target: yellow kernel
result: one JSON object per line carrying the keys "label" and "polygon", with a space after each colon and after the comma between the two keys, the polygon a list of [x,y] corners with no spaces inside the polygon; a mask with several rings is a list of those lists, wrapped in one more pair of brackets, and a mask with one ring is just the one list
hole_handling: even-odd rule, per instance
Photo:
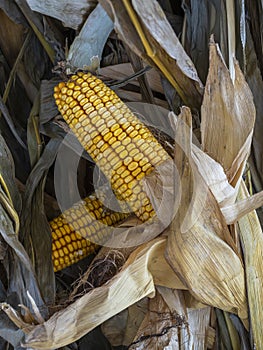
{"label": "yellow kernel", "polygon": [[93,91],[97,84],[95,81],[91,81],[93,82],[89,82],[91,83],[89,84],[91,89],[93,89]]}
{"label": "yellow kernel", "polygon": [[127,183],[131,183],[134,179],[135,178],[131,175],[129,175],[125,177],[124,181]]}
{"label": "yellow kernel", "polygon": [[[84,75],[82,71],[81,74],[82,72],[82,76],[83,80],[86,80],[90,78],[91,77],[91,73],[84,73]],[[83,82],[82,86],[84,84]]]}
{"label": "yellow kernel", "polygon": [[101,106],[100,104],[102,103],[101,99],[97,98],[93,103],[93,107],[94,105],[96,107],[97,105],[99,109]]}
{"label": "yellow kernel", "polygon": [[86,97],[89,98],[90,101],[90,97],[91,97],[95,95],[95,92],[91,89],[89,89],[86,93]]}
{"label": "yellow kernel", "polygon": [[72,110],[76,105],[77,107],[78,102],[77,104],[77,101],[73,100],[75,101],[72,101],[69,105],[69,106]]}
{"label": "yellow kernel", "polygon": [[77,98],[81,93],[80,91],[75,91],[73,92],[73,96],[76,100]]}
{"label": "yellow kernel", "polygon": [[133,190],[133,193],[137,195],[138,194],[142,191],[142,188],[140,184],[136,184],[138,185],[134,186],[132,190]]}
{"label": "yellow kernel", "polygon": [[[125,149],[119,153],[119,157],[122,159],[126,158],[128,155],[128,151]],[[125,146],[121,146],[119,147],[123,147]]]}
{"label": "yellow kernel", "polygon": [[66,243],[69,244],[71,241],[71,239],[69,235],[66,235],[65,238]]}
{"label": "yellow kernel", "polygon": [[61,93],[63,94],[67,94],[67,91],[68,89],[65,85],[63,88],[62,86]]}
{"label": "yellow kernel", "polygon": [[140,180],[146,175],[142,172],[138,174],[136,178],[138,180]]}
{"label": "yellow kernel", "polygon": [[68,105],[69,104],[73,101],[73,98],[71,97],[67,97],[65,101]]}
{"label": "yellow kernel", "polygon": [[139,151],[139,150],[135,148],[136,149],[132,149],[129,154],[132,158],[133,157],[140,152]]}
{"label": "yellow kernel", "polygon": [[[125,149],[125,147],[124,146],[120,144],[117,148],[116,146],[116,150],[115,150],[118,155],[119,153],[119,156],[121,152],[122,153]],[[115,143],[119,142],[121,141],[118,141]],[[113,148],[113,145],[112,146]]]}
{"label": "yellow kernel", "polygon": [[67,247],[63,247],[63,251],[65,255],[68,255],[69,253],[69,251]]}
{"label": "yellow kernel", "polygon": [[112,144],[112,147],[115,151],[117,147],[121,146],[121,142],[117,140],[117,141]]}
{"label": "yellow kernel", "polygon": [[[113,131],[117,128],[115,127],[118,127],[118,123],[117,125],[115,120],[111,118],[112,119],[107,119],[107,127],[111,128],[111,131]],[[104,118],[104,115],[103,116]]]}
{"label": "yellow kernel", "polygon": [[132,172],[132,174],[135,178],[141,171],[141,169],[139,166],[137,169]]}
{"label": "yellow kernel", "polygon": [[105,92],[101,90],[102,91],[98,91],[98,93],[97,93],[100,98],[104,96],[105,94]]}
{"label": "yellow kernel", "polygon": [[71,77],[71,83],[74,84],[76,84],[72,82],[73,81],[77,80],[78,79],[78,75],[76,74],[72,75]]}
{"label": "yellow kernel", "polygon": [[123,184],[118,188],[120,189],[118,189],[121,194],[125,192],[125,190],[126,192],[128,188],[127,184]]}
{"label": "yellow kernel", "polygon": [[134,162],[129,163],[128,168],[130,171],[134,171],[136,168],[137,170],[138,164],[139,163],[132,161]]}
{"label": "yellow kernel", "polygon": [[81,107],[77,105],[78,106],[75,106],[72,110],[72,111],[74,114],[81,109]]}
{"label": "yellow kernel", "polygon": [[[97,144],[98,145],[96,145],[99,150],[105,143],[103,142],[105,141],[101,139]],[[102,150],[99,151],[102,152]]]}
{"label": "yellow kernel", "polygon": [[[132,138],[133,138],[138,135],[138,131],[136,130],[135,130],[131,132],[129,136]],[[130,132],[128,130],[127,128],[127,132]]]}
{"label": "yellow kernel", "polygon": [[116,137],[111,137],[108,141],[109,145],[111,145],[117,140]]}
{"label": "yellow kernel", "polygon": [[124,180],[120,178],[119,179],[118,178],[114,184],[114,187],[117,188],[121,186],[124,182]]}
{"label": "yellow kernel", "polygon": [[59,240],[62,246],[65,246],[66,244],[65,240],[62,236],[62,238],[59,239],[61,240]]}
{"label": "yellow kernel", "polygon": [[122,179],[123,178],[129,177],[127,176],[130,175],[130,171],[126,169],[121,175]]}
{"label": "yellow kernel", "polygon": [[127,147],[128,152],[132,152],[130,151],[132,150],[136,147],[135,146],[133,143],[129,143],[127,146]]}
{"label": "yellow kernel", "polygon": [[106,142],[107,142],[111,139],[113,135],[112,132],[109,132],[103,137]]}
{"label": "yellow kernel", "polygon": [[69,236],[71,237],[71,241],[75,241],[76,240],[76,236],[75,233],[73,233]]}
{"label": "yellow kernel", "polygon": [[59,241],[55,241],[56,248],[59,249],[61,248],[61,245]]}
{"label": "yellow kernel", "polygon": [[151,164],[149,163],[145,164],[142,168],[142,171],[145,172],[148,170],[146,169],[152,168]]}
{"label": "yellow kernel", "polygon": [[80,118],[83,114],[85,118],[84,112],[82,110],[78,110],[75,114],[75,117],[80,120]]}
{"label": "yellow kernel", "polygon": [[122,166],[118,167],[116,171],[116,173],[120,175],[121,174],[126,170],[126,168],[123,164]]}
{"label": "yellow kernel", "polygon": [[143,157],[139,162],[139,164],[141,167],[148,163],[148,159],[145,157]]}
{"label": "yellow kernel", "polygon": [[[119,126],[120,125],[116,125],[118,126],[117,130],[114,131],[114,136],[118,137],[123,131],[122,130]],[[111,130],[113,131],[112,128]]]}
{"label": "yellow kernel", "polygon": [[132,163],[133,158],[132,160],[132,157],[128,156],[129,157],[125,158],[123,162],[125,166],[126,165],[127,166],[131,161]]}
{"label": "yellow kernel", "polygon": [[131,138],[127,137],[122,140],[122,144],[125,146],[129,145],[131,141]]}
{"label": "yellow kernel", "polygon": [[56,233],[58,238],[61,238],[62,236],[62,235],[59,229],[56,229],[55,232]]}

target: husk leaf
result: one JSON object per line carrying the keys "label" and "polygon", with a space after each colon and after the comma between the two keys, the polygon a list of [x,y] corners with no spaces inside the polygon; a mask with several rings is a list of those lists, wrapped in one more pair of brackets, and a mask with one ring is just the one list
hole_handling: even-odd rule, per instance
{"label": "husk leaf", "polygon": [[[167,259],[174,270],[188,287],[191,294],[198,300],[205,304],[217,307],[224,310],[236,313],[246,322],[247,316],[247,310],[244,271],[242,262],[237,253],[226,224],[215,199],[200,178],[198,184],[207,194],[203,203],[194,196],[193,189],[193,174],[197,170],[192,160],[191,151],[191,115],[189,109],[183,108],[180,117],[184,123],[177,122],[177,133],[176,138],[182,137],[180,147],[175,146],[175,160],[181,179],[181,184],[183,188],[181,202],[175,218],[172,222],[168,235],[166,254]],[[194,216],[195,220],[191,220]]]}

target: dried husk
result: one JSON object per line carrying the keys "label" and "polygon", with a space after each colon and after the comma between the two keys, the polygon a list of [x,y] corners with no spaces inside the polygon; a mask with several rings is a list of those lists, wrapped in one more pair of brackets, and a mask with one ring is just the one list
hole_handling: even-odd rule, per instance
{"label": "dried husk", "polygon": [[56,0],[52,1],[48,0],[42,1],[41,2],[33,0],[27,0],[28,4],[32,10],[55,18],[60,20],[64,22],[64,26],[69,27],[74,29],[78,29],[78,28],[83,21],[84,17],[94,8],[97,2],[96,0],[79,0],[75,1],[63,0]]}
{"label": "dried husk", "polygon": [[[177,131],[176,140],[181,139],[180,143],[180,147],[176,145],[175,150],[176,155],[175,160],[181,179],[181,184],[183,189],[180,206],[172,223],[169,231],[166,252],[166,257],[172,267],[195,298],[205,304],[217,307],[224,310],[236,313],[247,323],[247,307],[243,263],[238,255],[223,217],[217,204],[215,199],[201,179],[199,179],[199,185],[207,194],[203,203],[192,194],[193,188],[193,173],[197,171],[196,167],[192,161],[191,148],[191,115],[189,110],[184,108],[177,123]],[[183,120],[180,124],[179,120]]]}
{"label": "dried husk", "polygon": [[[243,249],[246,277],[246,281],[251,323],[255,347],[260,348],[263,341],[263,332],[262,328],[263,320],[262,308],[263,292],[262,286],[263,274],[262,266],[263,246],[263,240],[262,229],[256,213],[257,212],[253,211],[248,214],[239,220],[238,225]],[[248,192],[245,186],[244,182],[242,182],[240,188],[238,199],[243,200],[249,197]]]}
{"label": "dried husk", "polygon": [[[103,286],[96,288],[80,298],[63,310],[56,313],[48,320],[41,325],[36,326],[26,337],[24,345],[32,348],[43,349],[53,349],[64,346],[76,340],[103,322],[146,296],[153,296],[155,291],[154,282],[155,277],[151,271],[151,266],[155,264],[156,253],[167,238],[158,238],[136,249],[129,257],[121,271]],[[163,276],[158,276],[158,283],[165,285],[171,286],[171,282],[174,278],[173,288],[181,288],[182,284],[177,284],[178,279],[172,275],[173,273],[164,259],[161,259],[163,264],[160,268]],[[153,271],[158,270],[153,267]],[[77,322],[72,322],[73,318]],[[166,247],[164,243],[163,249]]]}
{"label": "dried husk", "polygon": [[253,96],[237,63],[234,64],[235,72],[235,76],[234,81],[232,81],[228,70],[224,62],[218,47],[213,41],[210,45],[210,64],[201,111],[202,115],[201,131],[202,135],[202,148],[206,152],[215,160],[222,165],[227,176],[229,183],[234,187],[239,185],[244,168],[249,154],[255,119],[255,108],[253,102]]}
{"label": "dried husk", "polygon": [[180,350],[180,329],[183,327],[187,327],[186,323],[185,318],[179,315],[175,310],[171,310],[160,293],[157,290],[156,296],[149,301],[149,308],[141,325],[133,341],[128,348],[135,350],[150,349],[154,348],[159,349],[171,348]]}

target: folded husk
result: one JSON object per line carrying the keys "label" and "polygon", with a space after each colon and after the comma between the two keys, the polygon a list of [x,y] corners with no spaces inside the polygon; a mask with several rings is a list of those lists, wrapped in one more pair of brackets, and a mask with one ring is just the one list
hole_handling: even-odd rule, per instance
{"label": "folded husk", "polygon": [[233,186],[238,186],[240,182],[244,167],[249,154],[255,120],[255,109],[252,94],[241,70],[236,62],[234,62],[235,78],[233,82],[221,55],[218,45],[211,41],[210,46],[210,64],[201,111],[202,117],[201,129],[203,150],[208,153],[211,157],[223,166],[229,182]]}
{"label": "folded husk", "polygon": [[[26,336],[24,346],[40,349],[55,349],[64,346],[73,342],[103,322],[146,296],[153,296],[155,291],[154,283],[155,277],[153,277],[156,270],[156,279],[160,284],[171,286],[174,280],[173,288],[182,288],[182,283],[177,284],[178,280],[164,259],[159,258],[160,247],[165,247],[166,238],[160,238],[152,241],[136,249],[130,256],[126,262],[122,270],[108,282],[104,285],[92,290],[66,308],[54,314],[51,318],[41,325],[35,326],[33,330]],[[154,266],[159,260],[158,269]],[[156,263],[156,255],[159,259]],[[160,260],[163,266],[159,266]],[[150,271],[153,265],[153,272]],[[76,319],[76,323],[71,321]]]}
{"label": "folded husk", "polygon": [[197,300],[209,305],[238,314],[246,324],[247,314],[246,293],[245,289],[244,270],[241,260],[230,237],[229,231],[215,199],[199,175],[198,187],[208,194],[202,198],[203,202],[193,193],[194,181],[198,176],[197,169],[192,159],[191,142],[191,114],[189,109],[184,108],[178,118],[176,134],[176,139],[180,145],[175,147],[175,162],[181,178],[181,183],[183,190],[180,205],[169,231],[166,252],[166,257],[173,269]]}

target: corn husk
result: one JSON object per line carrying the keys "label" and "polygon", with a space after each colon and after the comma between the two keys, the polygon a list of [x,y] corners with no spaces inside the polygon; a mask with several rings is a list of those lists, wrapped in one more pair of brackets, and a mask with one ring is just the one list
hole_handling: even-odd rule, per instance
{"label": "corn husk", "polygon": [[233,82],[223,60],[217,45],[212,42],[210,45],[210,66],[206,84],[204,97],[201,110],[202,116],[201,130],[202,134],[202,146],[204,151],[208,153],[211,157],[223,166],[229,182],[233,186],[238,186],[249,154],[255,118],[255,108],[253,102],[253,96],[237,63],[234,64],[235,72],[235,79]]}
{"label": "corn husk", "polygon": [[[256,212],[253,211],[240,219],[238,223],[243,250],[246,270],[246,276],[248,299],[252,330],[254,339],[255,347],[259,349],[263,341],[263,333],[262,328],[263,316],[261,311],[262,309],[263,292],[262,287],[263,274],[262,269],[263,243],[263,238],[262,231]],[[241,200],[249,197],[248,192],[243,182],[242,181],[238,198]]]}
{"label": "corn husk", "polygon": [[203,203],[193,195],[193,173],[197,171],[191,156],[191,115],[189,110],[184,107],[180,117],[183,121],[177,125],[177,137],[180,141],[180,147],[175,148],[176,156],[175,160],[181,179],[181,183],[184,190],[182,193],[181,202],[174,220],[173,220],[169,231],[166,252],[166,257],[173,269],[180,277],[183,283],[187,285],[190,292],[195,298],[205,304],[215,306],[224,310],[236,313],[247,323],[247,307],[243,264],[234,247],[226,224],[214,197],[207,188],[205,183],[199,178],[199,188],[201,185],[207,195]]}
{"label": "corn husk", "polygon": [[[43,349],[55,349],[66,345],[76,340],[103,322],[146,296],[153,296],[155,292],[154,282],[155,278],[151,270],[151,266],[155,264],[156,250],[160,249],[160,245],[164,244],[167,238],[160,238],[152,241],[138,248],[132,253],[119,273],[103,286],[96,288],[80,298],[63,310],[56,313],[48,320],[41,325],[35,326],[33,330],[26,336],[24,345],[32,348]],[[181,288],[182,284],[177,284],[178,279],[172,275],[173,273],[163,258],[163,266],[158,266],[162,272],[162,276],[158,276],[158,283],[165,285],[171,286],[171,280],[175,280],[173,288]],[[5,311],[12,310],[11,306],[6,306]],[[15,321],[18,326],[21,321],[19,318]],[[72,318],[78,321],[72,323]],[[152,271],[156,271],[155,267]],[[165,272],[165,265],[167,269]]]}

